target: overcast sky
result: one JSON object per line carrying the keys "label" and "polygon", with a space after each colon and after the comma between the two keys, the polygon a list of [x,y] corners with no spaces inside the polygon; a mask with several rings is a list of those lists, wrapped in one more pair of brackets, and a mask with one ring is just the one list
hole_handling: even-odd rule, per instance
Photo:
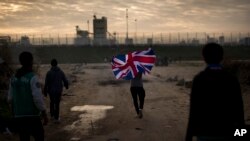
{"label": "overcast sky", "polygon": [[[92,26],[93,16],[95,13],[98,19],[104,16],[108,18],[108,32],[126,32],[126,9],[128,9],[129,21],[129,32],[135,32],[137,26],[137,32],[161,32],[165,33],[172,32],[249,32],[250,26],[250,0],[0,0],[0,33],[52,33],[60,33],[64,34],[69,33],[75,33],[75,26],[79,25],[81,29],[87,30],[87,20],[91,21],[89,22],[90,32],[94,31]],[[136,18],[138,22],[134,22]]]}

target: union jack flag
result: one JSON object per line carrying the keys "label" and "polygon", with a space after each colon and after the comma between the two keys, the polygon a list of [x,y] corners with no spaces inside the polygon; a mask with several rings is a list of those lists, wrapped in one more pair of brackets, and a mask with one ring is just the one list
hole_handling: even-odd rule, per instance
{"label": "union jack flag", "polygon": [[122,78],[128,80],[129,80],[133,78],[137,75],[138,72],[146,73],[146,74],[150,73],[151,70],[156,60],[156,57],[153,50],[151,48],[147,49],[149,50],[137,51],[123,55],[118,55],[112,58],[111,64],[112,66],[112,70],[117,80],[118,79]]}

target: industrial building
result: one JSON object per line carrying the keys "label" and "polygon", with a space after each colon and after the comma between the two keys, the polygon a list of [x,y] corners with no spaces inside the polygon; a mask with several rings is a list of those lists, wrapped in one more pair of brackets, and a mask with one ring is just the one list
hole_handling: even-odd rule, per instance
{"label": "industrial building", "polygon": [[99,19],[95,16],[97,15],[94,15],[93,24],[93,44],[96,45],[104,45],[108,43],[107,36],[107,18],[105,17],[103,17]]}
{"label": "industrial building", "polygon": [[[76,37],[74,40],[75,45],[107,45],[115,42],[115,38],[112,34],[108,32],[107,19],[106,17],[102,17],[98,19],[95,14],[93,17],[93,33],[88,32],[90,31],[85,30],[81,30],[78,25],[77,27],[76,25]],[[108,38],[108,34],[110,38],[111,37],[113,38],[109,39]],[[89,36],[92,35],[94,36]],[[92,37],[94,38],[91,38]]]}
{"label": "industrial building", "polygon": [[78,25],[77,27],[76,25],[76,38],[74,40],[74,44],[77,45],[89,45],[90,43],[90,41],[89,32],[85,30],[81,30]]}

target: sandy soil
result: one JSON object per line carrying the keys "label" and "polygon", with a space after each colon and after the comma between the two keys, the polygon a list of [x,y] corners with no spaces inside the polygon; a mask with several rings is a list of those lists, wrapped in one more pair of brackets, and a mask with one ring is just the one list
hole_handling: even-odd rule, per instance
{"label": "sandy soil", "polygon": [[[144,109],[144,115],[142,119],[137,118],[133,105],[130,90],[130,85],[129,81],[121,80],[115,80],[109,64],[79,64],[59,65],[66,73],[70,81],[70,88],[64,91],[61,103],[61,109],[60,114],[61,120],[61,124],[55,124],[52,120],[45,128],[46,141],[132,141],[183,141],[185,136],[188,115],[189,99],[190,89],[183,86],[177,86],[177,80],[185,79],[191,81],[194,75],[204,68],[204,63],[194,64],[180,63],[178,64],[172,64],[167,67],[154,67],[151,74],[144,77],[144,86],[146,93]],[[41,76],[41,80],[44,81],[44,76],[50,66],[44,65],[39,68]],[[17,135],[4,137],[5,140],[16,141]],[[45,97],[46,105],[49,108],[49,99]],[[245,116],[249,120],[250,117]]]}

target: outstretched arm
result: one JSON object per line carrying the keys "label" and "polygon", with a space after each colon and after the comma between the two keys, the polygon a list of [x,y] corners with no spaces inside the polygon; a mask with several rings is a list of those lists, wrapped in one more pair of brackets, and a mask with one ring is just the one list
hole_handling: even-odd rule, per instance
{"label": "outstretched arm", "polygon": [[62,72],[62,78],[64,85],[64,86],[67,90],[69,86],[68,81],[63,71]]}

